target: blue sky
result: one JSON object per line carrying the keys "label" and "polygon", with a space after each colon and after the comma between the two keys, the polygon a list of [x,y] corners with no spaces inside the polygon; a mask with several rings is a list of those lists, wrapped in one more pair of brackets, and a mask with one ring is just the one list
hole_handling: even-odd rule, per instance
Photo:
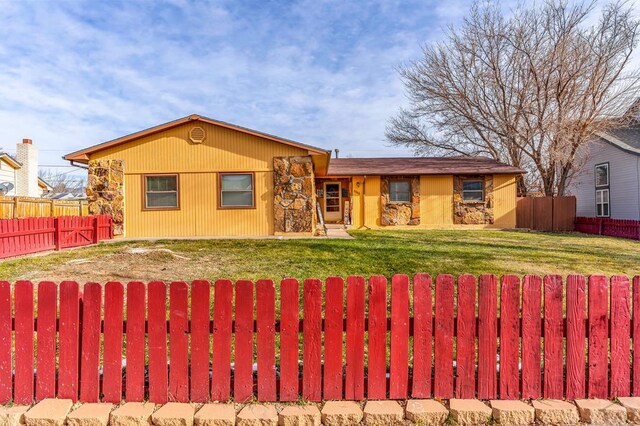
{"label": "blue sky", "polygon": [[[339,148],[342,155],[365,156],[406,155],[411,153],[389,146],[383,137],[386,122],[406,100],[395,68],[420,56],[421,44],[441,39],[443,26],[458,24],[470,6],[469,1],[326,1],[322,0],[282,1],[96,1],[0,1],[0,146],[11,152],[23,137],[31,137],[41,150],[41,165],[63,165],[62,154],[194,113],[282,136],[328,149]],[[513,3],[502,1],[503,7],[509,9]]]}

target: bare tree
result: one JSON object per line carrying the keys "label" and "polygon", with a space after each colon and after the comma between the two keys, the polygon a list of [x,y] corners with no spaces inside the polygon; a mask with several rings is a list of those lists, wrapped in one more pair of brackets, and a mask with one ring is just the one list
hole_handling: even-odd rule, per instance
{"label": "bare tree", "polygon": [[39,177],[52,187],[52,192],[57,193],[70,193],[77,196],[85,194],[85,182],[83,179],[72,176],[68,173],[57,172],[49,169],[39,171]]}
{"label": "bare tree", "polygon": [[625,3],[610,3],[604,7],[597,23],[587,26],[596,3],[570,5],[564,0],[549,0],[541,5],[516,10],[507,18],[495,3],[482,6],[475,4],[460,28],[450,28],[444,41],[424,46],[421,59],[399,69],[411,104],[387,125],[386,137],[393,143],[411,148],[419,155],[484,155],[527,170],[529,174],[517,184],[519,193],[524,194],[528,186],[538,182],[546,195],[563,195],[580,160],[579,150],[597,132],[619,125],[622,113],[639,94],[640,72],[628,69],[631,54],[637,45],[639,24]]}

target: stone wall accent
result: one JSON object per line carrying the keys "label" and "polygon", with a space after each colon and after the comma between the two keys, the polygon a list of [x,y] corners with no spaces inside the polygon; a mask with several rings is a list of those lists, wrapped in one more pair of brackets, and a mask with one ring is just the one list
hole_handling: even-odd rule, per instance
{"label": "stone wall accent", "polygon": [[[419,176],[381,176],[381,183],[382,210],[381,221],[382,226],[408,225],[420,225],[420,180]],[[398,179],[409,180],[411,191],[411,202],[390,202],[389,187],[390,189],[389,181]]]}
{"label": "stone wall accent", "polygon": [[299,233],[312,232],[315,220],[315,186],[312,160],[310,156],[293,156],[289,157],[274,157],[274,224],[275,232]]}
{"label": "stone wall accent", "polygon": [[124,169],[123,160],[93,160],[89,161],[88,176],[88,183],[86,191],[88,199],[88,208],[90,214],[108,214],[112,216],[113,222],[114,235],[124,235]]}
{"label": "stone wall accent", "polygon": [[[493,208],[494,204],[493,185],[493,175],[485,175],[483,176],[454,176],[454,191],[453,195],[454,211],[454,224],[494,224],[494,213]],[[484,180],[484,201],[475,202],[463,201],[462,189],[464,180],[479,180]]]}

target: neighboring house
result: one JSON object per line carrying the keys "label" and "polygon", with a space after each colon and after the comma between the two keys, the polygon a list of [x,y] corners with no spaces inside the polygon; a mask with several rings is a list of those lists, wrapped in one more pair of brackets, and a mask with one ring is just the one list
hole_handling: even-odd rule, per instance
{"label": "neighboring house", "polygon": [[568,193],[576,196],[577,208],[577,216],[588,217],[608,217],[616,219],[623,219],[640,220],[640,123],[636,122],[628,126],[622,127],[603,133],[598,133],[596,138],[587,144],[581,154],[583,163],[573,179]]}
{"label": "neighboring house", "polygon": [[31,139],[23,139],[22,143],[17,144],[16,157],[13,157],[6,153],[0,152],[0,195],[11,196],[40,197],[53,189],[47,182],[38,177],[38,152]]}
{"label": "neighboring house", "polygon": [[319,230],[320,214],[326,222],[351,224],[355,228],[438,228],[447,227],[492,228],[515,228],[516,178],[522,170],[485,158],[360,158],[332,159],[330,151],[200,116],[194,115],[65,155],[67,161],[89,165],[87,194],[91,213],[108,213],[113,215],[116,233],[130,237],[257,236],[292,234],[310,235]]}

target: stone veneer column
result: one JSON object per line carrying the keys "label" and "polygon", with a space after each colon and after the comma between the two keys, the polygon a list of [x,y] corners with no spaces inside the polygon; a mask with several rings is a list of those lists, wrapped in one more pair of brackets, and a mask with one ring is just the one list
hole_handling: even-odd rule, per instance
{"label": "stone veneer column", "polygon": [[290,157],[274,157],[274,224],[275,232],[298,233],[313,232],[315,213],[315,195],[313,165],[310,156],[292,156]]}
{"label": "stone veneer column", "polygon": [[123,160],[93,160],[89,161],[88,178],[88,183],[86,191],[88,199],[89,214],[108,214],[112,216],[113,220],[114,235],[124,235],[124,179]]}

